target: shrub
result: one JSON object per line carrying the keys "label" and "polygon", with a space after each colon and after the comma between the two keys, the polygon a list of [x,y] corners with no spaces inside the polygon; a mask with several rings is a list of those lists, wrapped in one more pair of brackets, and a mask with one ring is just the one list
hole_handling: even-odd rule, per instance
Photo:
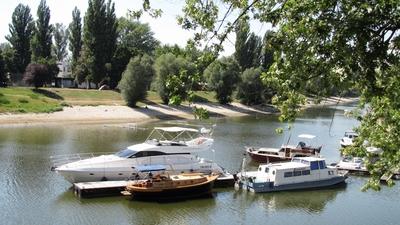
{"label": "shrub", "polygon": [[24,75],[24,80],[28,85],[32,85],[36,88],[42,87],[44,85],[51,82],[53,78],[58,72],[59,71],[56,62],[53,60],[40,59],[37,63],[30,63],[26,68]]}
{"label": "shrub", "polygon": [[228,58],[224,57],[211,63],[204,72],[204,76],[207,80],[208,85],[212,90],[216,92],[216,97],[219,103],[226,104],[232,101],[231,96],[239,80],[240,67],[236,61],[232,57]]}
{"label": "shrub", "polygon": [[23,99],[18,99],[18,102],[25,104],[30,102],[26,99],[22,98]]}
{"label": "shrub", "polygon": [[157,58],[154,66],[157,77],[156,84],[156,88],[164,104],[175,104],[179,105],[182,101],[186,99],[189,91],[192,84],[192,79],[195,73],[195,66],[182,57],[177,57],[171,53],[167,53],[162,55]]}
{"label": "shrub", "polygon": [[142,56],[136,56],[135,58],[131,59],[127,67],[122,76],[121,80],[118,85],[118,87],[121,91],[121,93],[127,104],[127,105],[132,107],[136,105],[137,102],[146,98],[148,88],[152,78],[154,74],[154,71],[152,65],[152,59],[147,55]]}

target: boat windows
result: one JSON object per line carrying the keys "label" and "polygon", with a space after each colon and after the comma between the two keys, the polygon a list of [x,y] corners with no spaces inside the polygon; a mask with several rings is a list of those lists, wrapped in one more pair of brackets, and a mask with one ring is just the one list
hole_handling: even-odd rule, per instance
{"label": "boat windows", "polygon": [[324,169],[327,168],[325,162],[326,161],[319,161],[318,164],[319,162],[319,167],[320,169]]}
{"label": "boat windows", "polygon": [[318,161],[313,161],[311,162],[310,163],[310,169],[313,170],[318,170],[319,168]]}
{"label": "boat windows", "polygon": [[166,153],[158,151],[140,151],[142,152],[138,152],[130,157],[131,158],[147,157],[152,156],[166,155]]}
{"label": "boat windows", "polygon": [[125,149],[123,150],[122,150],[114,154],[114,155],[125,158],[129,158],[130,157],[136,153],[137,152],[130,149]]}
{"label": "boat windows", "polygon": [[302,173],[302,175],[310,175],[310,170],[303,170]]}
{"label": "boat windows", "polygon": [[265,169],[265,173],[269,173],[269,168],[267,166]]}
{"label": "boat windows", "polygon": [[293,172],[285,172],[284,175],[284,177],[292,177],[293,176]]}
{"label": "boat windows", "polygon": [[294,171],[293,174],[293,176],[301,176],[302,175],[302,171]]}

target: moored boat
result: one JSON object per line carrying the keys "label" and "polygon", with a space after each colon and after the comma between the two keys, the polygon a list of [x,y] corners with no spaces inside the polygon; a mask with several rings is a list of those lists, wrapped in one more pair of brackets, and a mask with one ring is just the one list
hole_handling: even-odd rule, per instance
{"label": "moored boat", "polygon": [[58,156],[52,158],[54,164],[52,169],[62,176],[71,183],[84,182],[105,181],[126,180],[138,175],[140,175],[138,168],[145,165],[163,165],[171,173],[193,172],[208,173],[225,173],[224,169],[212,161],[199,157],[197,153],[206,151],[210,149],[213,143],[212,134],[212,130],[181,127],[155,127],[144,143],[132,145],[114,154],[106,154],[98,156],[87,157],[79,154],[76,155]]}
{"label": "moored boat", "polygon": [[125,194],[129,193],[132,197],[132,199],[147,200],[179,199],[186,198],[192,198],[210,195],[215,181],[219,176],[214,174],[208,175],[201,173],[184,173],[177,175],[170,175],[167,173],[162,173],[145,180],[138,180],[132,181],[127,185]]}
{"label": "moored boat", "polygon": [[[246,150],[247,154],[255,161],[262,163],[278,162],[285,161],[290,161],[294,157],[318,157],[320,153],[322,146],[315,146],[307,144],[305,141],[300,141],[296,146],[292,145],[284,145],[280,148],[265,148],[263,147],[259,148],[251,147],[247,147]],[[297,137],[303,139],[313,140],[316,136],[308,134],[302,134]]]}
{"label": "moored boat", "polygon": [[246,190],[257,193],[262,192],[270,192],[301,189],[318,188],[333,186],[338,184],[344,182],[347,177],[347,172],[338,172],[338,168],[327,166],[324,158],[308,157],[294,157],[291,162],[286,162],[271,164],[262,164],[259,166],[257,171],[241,172],[235,185],[237,188]]}
{"label": "moored boat", "polygon": [[353,145],[353,143],[354,139],[358,137],[358,134],[356,132],[352,131],[346,131],[343,138],[340,141],[341,147],[347,147]]}

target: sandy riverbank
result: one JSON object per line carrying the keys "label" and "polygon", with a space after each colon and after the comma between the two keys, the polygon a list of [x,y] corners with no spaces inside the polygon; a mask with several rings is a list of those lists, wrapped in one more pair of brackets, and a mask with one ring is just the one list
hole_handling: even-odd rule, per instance
{"label": "sandy riverbank", "polygon": [[[167,119],[193,119],[192,109],[189,105],[184,105],[175,107],[163,105],[150,105],[140,108],[132,108],[125,106],[108,106],[82,106],[64,107],[63,111],[51,113],[41,113],[37,114],[33,113],[21,114],[0,114],[0,125],[29,125],[49,123],[64,124],[80,124],[103,123],[133,123],[146,122],[154,120]],[[212,117],[230,117],[250,115],[278,113],[276,109],[270,106],[256,107],[249,107],[239,103],[233,103],[230,105],[223,105],[206,103],[194,104],[198,107],[202,107],[208,110]],[[340,98],[328,98],[320,104],[324,105],[335,105]],[[339,102],[344,103],[357,101],[357,98],[342,98]],[[308,104],[308,108],[314,104]]]}

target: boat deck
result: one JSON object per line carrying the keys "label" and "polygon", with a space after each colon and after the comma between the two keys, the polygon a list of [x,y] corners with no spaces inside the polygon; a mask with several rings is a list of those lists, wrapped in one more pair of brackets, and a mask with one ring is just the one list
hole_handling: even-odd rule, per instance
{"label": "boat deck", "polygon": [[[73,190],[75,195],[81,198],[101,197],[108,196],[117,196],[122,195],[121,192],[124,191],[129,181],[125,180],[121,181],[107,181],[87,182],[73,183]],[[234,187],[234,179],[233,175],[228,175],[226,176],[220,177],[215,181],[214,186],[215,188]]]}

